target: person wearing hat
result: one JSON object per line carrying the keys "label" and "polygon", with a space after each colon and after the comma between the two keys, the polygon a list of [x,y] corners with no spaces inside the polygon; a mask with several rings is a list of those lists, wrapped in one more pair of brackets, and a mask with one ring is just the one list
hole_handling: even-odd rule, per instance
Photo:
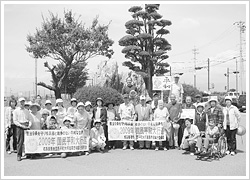
{"label": "person wearing hat", "polygon": [[197,105],[201,103],[202,97],[200,94],[196,94],[198,95],[195,95],[195,103],[193,104],[197,109]]}
{"label": "person wearing hat", "polygon": [[45,108],[43,108],[49,111],[49,116],[52,109],[52,102],[50,100],[46,100],[45,103]]}
{"label": "person wearing hat", "polygon": [[176,97],[174,94],[171,94],[170,97],[171,103],[170,101],[167,105],[167,107],[169,114],[170,121],[172,125],[171,126],[171,132],[169,140],[169,146],[172,148],[178,148],[179,150],[178,143],[178,134],[180,126],[178,123],[178,122],[180,119],[182,111],[182,107],[180,103],[177,102]]}
{"label": "person wearing hat", "polygon": [[74,127],[77,129],[86,129],[90,130],[91,128],[91,120],[88,113],[86,112],[85,107],[83,103],[84,102],[79,102],[77,105],[77,111],[74,116],[73,120],[74,124]]}
{"label": "person wearing hat", "polygon": [[30,128],[30,130],[39,130],[43,129],[41,128],[42,124],[41,117],[42,117],[40,112],[39,112],[41,109],[40,105],[37,103],[33,103],[30,107],[32,118],[32,124]]}
{"label": "person wearing hat", "polygon": [[64,116],[63,123],[64,126],[61,127],[61,130],[64,130],[73,129],[71,125],[72,118],[68,116],[66,116],[65,118]]}
{"label": "person wearing hat", "polygon": [[104,130],[102,126],[101,125],[101,120],[99,119],[95,119],[94,123],[94,127],[91,129],[90,134],[90,148],[92,151],[96,149],[98,151],[104,153],[104,149],[106,145],[105,141],[106,141],[105,135],[104,134]]}
{"label": "person wearing hat", "polygon": [[[146,104],[146,97],[143,95],[141,95],[140,98],[140,104],[136,105],[135,108],[135,117],[137,120],[138,121],[152,121],[153,113],[150,105],[148,104]],[[139,149],[143,149],[144,147],[144,143],[146,147],[146,149],[150,149],[150,141],[139,141]]]}
{"label": "person wearing hat", "polygon": [[139,103],[138,100],[138,96],[136,91],[135,90],[131,90],[129,94],[130,103],[131,103],[135,106]]}
{"label": "person wearing hat", "polygon": [[158,106],[158,101],[160,98],[158,93],[156,91],[153,95],[153,100],[151,104],[151,107],[153,111],[154,112]]}
{"label": "person wearing hat", "polygon": [[204,110],[205,108],[203,104],[201,103],[200,102],[197,106],[197,110],[196,112],[194,124],[197,125],[198,128],[200,132],[205,132],[207,123],[207,118],[206,114]]}
{"label": "person wearing hat", "polygon": [[48,128],[47,126],[48,130],[59,130],[60,129],[58,124],[57,121],[56,116],[52,115],[48,117]]}
{"label": "person wearing hat", "polygon": [[60,128],[61,127],[63,126],[63,120],[64,118],[67,114],[66,107],[65,109],[63,105],[63,101],[61,98],[56,100],[56,105],[58,108],[57,116],[57,120],[59,124]]}
{"label": "person wearing hat", "polygon": [[46,109],[42,109],[44,110],[41,110],[41,117],[42,115],[41,120],[41,129],[46,130],[48,126],[47,121],[48,123],[48,118],[50,115],[50,111]]}
{"label": "person wearing hat", "polygon": [[14,152],[17,152],[17,141],[16,134],[17,134],[16,130],[16,126],[13,121],[13,111],[16,109],[17,103],[16,99],[12,98],[9,101],[9,106],[7,107],[6,108],[4,112],[5,120],[6,139],[6,152],[9,154],[11,154],[10,147],[10,143],[11,137],[13,138],[12,145],[13,145],[12,147]]}
{"label": "person wearing hat", "polygon": [[72,119],[74,116],[74,115],[77,111],[77,100],[74,98],[72,98],[70,102],[71,106],[69,108],[68,106],[67,112],[67,116],[71,117]]}
{"label": "person wearing hat", "polygon": [[239,127],[239,123],[241,118],[239,110],[236,106],[232,105],[232,97],[228,96],[226,96],[225,99],[226,107],[223,108],[224,119],[223,120],[223,127],[225,131],[227,139],[228,149],[226,152],[227,154],[231,154],[232,156],[236,154],[236,144],[237,146],[236,138],[237,128]]}
{"label": "person wearing hat", "polygon": [[[216,137],[217,139],[219,135],[219,130],[217,126],[216,127],[215,122],[214,120],[210,120],[206,129],[205,134],[205,138],[203,138],[200,136],[198,137],[196,147],[197,145],[197,150],[195,154],[196,155],[201,154],[199,153],[203,154],[206,154],[208,149],[209,143],[212,143]],[[202,141],[204,145],[203,144],[204,148],[203,146],[203,150],[201,153],[202,145]]]}
{"label": "person wearing hat", "polygon": [[122,88],[122,95],[127,94],[129,95],[131,90],[134,90],[137,94],[138,92],[137,87],[136,86],[132,84],[132,80],[133,81],[131,77],[127,77],[125,86]]}
{"label": "person wearing hat", "polygon": [[32,117],[29,111],[30,110],[28,110],[24,108],[25,100],[24,98],[19,98],[20,107],[15,109],[13,112],[13,122],[16,126],[17,136],[17,161],[21,161],[22,152],[23,148],[24,138],[24,130],[28,129],[31,127],[32,123]]}
{"label": "person wearing hat", "polygon": [[107,111],[105,107],[104,108],[104,103],[103,99],[99,97],[99,98],[96,99],[96,107],[94,107],[93,112],[93,119],[100,119],[101,121],[102,127],[103,127],[106,140],[106,144],[108,145],[108,133],[107,118]]}
{"label": "person wearing hat", "polygon": [[[124,103],[121,104],[118,111],[119,116],[121,119],[121,121],[135,121],[135,110],[133,104],[129,103],[129,96],[128,94],[124,94],[123,97]],[[130,140],[132,141],[129,141],[130,145],[129,145],[131,150],[134,150],[134,141]],[[124,140],[123,143],[123,150],[126,150],[127,149],[127,145],[128,145],[126,140]]]}
{"label": "person wearing hat", "polygon": [[207,116],[208,123],[210,120],[214,120],[217,127],[222,128],[223,120],[223,114],[222,110],[218,105],[218,100],[216,98],[212,97],[213,98],[210,98],[208,102],[210,106],[207,110],[206,112]]}
{"label": "person wearing hat", "polygon": [[37,95],[35,102],[35,103],[39,104],[40,107],[42,107],[42,97],[39,95]]}
{"label": "person wearing hat", "polygon": [[[93,109],[91,102],[90,101],[86,101],[84,105],[85,107],[86,112],[88,113],[91,120],[92,121],[93,117],[93,111],[92,107]],[[93,123],[91,122],[91,129],[93,127]]]}
{"label": "person wearing hat", "polygon": [[[179,78],[181,77],[177,74],[175,75],[174,76],[174,81],[171,85],[170,90],[170,94],[174,94],[176,97],[176,99],[178,103],[182,103],[183,99],[183,95],[184,91],[183,87],[181,83],[179,83]],[[168,101],[170,102],[171,101],[170,98],[170,96]]]}
{"label": "person wearing hat", "polygon": [[24,106],[25,109],[30,110],[30,105],[32,104],[31,101],[25,101]]}
{"label": "person wearing hat", "polygon": [[194,155],[195,151],[196,141],[197,143],[197,138],[199,137],[200,133],[198,127],[196,125],[192,124],[192,120],[188,118],[186,118],[185,121],[186,128],[184,130],[182,141],[180,147],[184,150],[186,150],[187,151],[183,153],[186,154],[187,154],[189,150],[190,154],[190,155]]}
{"label": "person wearing hat", "polygon": [[166,141],[156,141],[155,144],[155,150],[158,151],[160,146],[164,146],[163,147],[166,152],[169,148],[169,141],[171,130],[171,123],[169,121],[169,113],[167,108],[163,106],[165,105],[164,104],[163,100],[158,100],[158,106],[156,110],[154,112],[154,121],[163,121],[163,124],[164,130],[166,133]]}

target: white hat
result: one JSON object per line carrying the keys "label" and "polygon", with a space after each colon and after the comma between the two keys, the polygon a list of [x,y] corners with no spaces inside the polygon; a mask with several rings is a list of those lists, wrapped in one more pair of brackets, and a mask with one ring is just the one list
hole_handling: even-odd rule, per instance
{"label": "white hat", "polygon": [[90,101],[86,101],[88,102],[85,102],[85,107],[89,105],[92,106],[91,102]]}
{"label": "white hat", "polygon": [[46,100],[45,102],[45,106],[47,104],[51,104],[52,105],[51,101],[50,100]]}
{"label": "white hat", "polygon": [[52,110],[50,111],[57,110],[58,112],[58,107],[56,106],[52,107]]}
{"label": "white hat", "polygon": [[24,101],[25,101],[25,98],[22,97],[18,99],[19,102]]}
{"label": "white hat", "polygon": [[198,103],[197,106],[197,108],[200,106],[204,108],[205,107],[203,103]]}
{"label": "white hat", "polygon": [[30,101],[25,101],[25,104],[23,105],[27,105],[31,106],[32,102]]}
{"label": "white hat", "polygon": [[56,99],[56,104],[59,103],[63,103],[63,101],[60,97],[59,99]]}
{"label": "white hat", "polygon": [[42,110],[41,109],[40,105],[38,103],[34,103],[30,105],[30,109],[34,106],[36,106],[38,111]]}
{"label": "white hat", "polygon": [[214,102],[218,103],[218,100],[216,98],[212,97],[213,98],[210,98],[208,102],[210,103],[212,101],[216,101]]}
{"label": "white hat", "polygon": [[140,100],[146,100],[146,97],[143,95],[141,95],[140,98]]}
{"label": "white hat", "polygon": [[230,100],[232,103],[232,97],[230,96],[226,96],[225,98],[225,102],[226,100]]}
{"label": "white hat", "polygon": [[180,78],[180,77],[177,73],[176,75],[175,73],[174,78]]}
{"label": "white hat", "polygon": [[70,124],[72,122],[72,118],[71,118],[68,116],[66,116],[65,118],[64,116],[63,123],[66,121],[70,121]]}
{"label": "white hat", "polygon": [[94,125],[97,123],[101,123],[101,119],[95,119],[94,121]]}
{"label": "white hat", "polygon": [[72,103],[73,101],[77,102],[76,98],[72,98],[71,101]]}
{"label": "white hat", "polygon": [[84,108],[84,103],[83,102],[79,102],[77,105],[77,109],[79,106],[83,106]]}

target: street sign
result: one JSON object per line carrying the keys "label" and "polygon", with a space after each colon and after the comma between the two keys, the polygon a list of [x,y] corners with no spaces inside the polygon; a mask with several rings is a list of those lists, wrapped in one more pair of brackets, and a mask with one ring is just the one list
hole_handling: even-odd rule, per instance
{"label": "street sign", "polygon": [[172,81],[172,77],[170,76],[153,76],[152,81],[153,79],[153,90],[170,90],[171,88]]}

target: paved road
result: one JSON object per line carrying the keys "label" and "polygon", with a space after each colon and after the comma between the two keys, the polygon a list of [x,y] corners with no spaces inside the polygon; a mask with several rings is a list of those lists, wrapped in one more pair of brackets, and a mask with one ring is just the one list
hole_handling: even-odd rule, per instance
{"label": "paved road", "polygon": [[[238,152],[236,156],[227,156],[217,161],[208,162],[195,160],[196,156],[184,155],[182,154],[182,150],[156,151],[152,150],[120,150],[122,149],[111,150],[107,153],[103,154],[97,153],[90,154],[89,156],[73,156],[62,159],[59,157],[40,159],[25,159],[20,162],[16,162],[16,154],[9,155],[5,153],[4,158],[4,175],[7,176],[246,176],[246,136],[241,137],[237,136],[237,146]],[[243,113],[241,124],[246,126],[246,114]]]}

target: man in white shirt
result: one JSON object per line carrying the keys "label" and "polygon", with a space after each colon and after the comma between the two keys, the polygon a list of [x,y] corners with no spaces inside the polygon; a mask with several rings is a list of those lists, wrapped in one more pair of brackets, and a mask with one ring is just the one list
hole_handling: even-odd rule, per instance
{"label": "man in white shirt", "polygon": [[[129,103],[129,95],[127,94],[125,94],[123,95],[124,103],[121,104],[119,108],[118,113],[121,119],[121,121],[134,121],[135,115],[135,110],[133,104]],[[123,141],[123,150],[125,150],[126,149],[128,144],[127,145],[127,141]],[[130,143],[130,149],[133,150],[134,150],[133,145],[134,145],[134,141],[129,141]]]}
{"label": "man in white shirt", "polygon": [[17,161],[21,161],[22,151],[24,140],[24,130],[26,130],[30,128],[31,127],[32,117],[29,111],[30,110],[28,110],[24,108],[25,100],[24,98],[20,98],[19,97],[20,107],[15,109],[13,112],[13,121],[16,126],[17,134]]}
{"label": "man in white shirt", "polygon": [[[176,99],[178,103],[182,103],[184,90],[183,91],[183,87],[181,83],[179,83],[179,78],[180,78],[178,74],[174,75],[174,82],[175,83],[171,84],[171,87],[170,94],[174,94],[176,97]],[[170,103],[170,99],[169,97],[169,101]]]}

